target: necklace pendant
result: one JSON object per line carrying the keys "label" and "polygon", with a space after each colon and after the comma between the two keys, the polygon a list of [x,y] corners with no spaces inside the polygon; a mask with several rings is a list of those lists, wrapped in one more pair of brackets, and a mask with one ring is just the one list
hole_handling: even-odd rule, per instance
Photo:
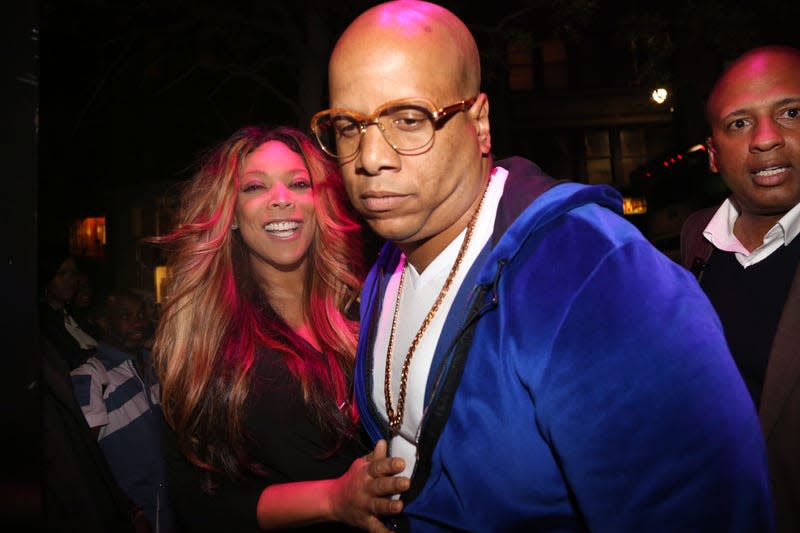
{"label": "necklace pendant", "polygon": [[392,438],[397,436],[400,432],[402,424],[401,420],[390,415],[389,422],[389,429],[390,429],[389,433]]}

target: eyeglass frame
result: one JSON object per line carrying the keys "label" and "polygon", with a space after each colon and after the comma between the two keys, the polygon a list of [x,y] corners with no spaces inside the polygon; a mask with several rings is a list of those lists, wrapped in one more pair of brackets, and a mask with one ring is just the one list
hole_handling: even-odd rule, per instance
{"label": "eyeglass frame", "polygon": [[[397,153],[405,155],[415,155],[424,152],[426,147],[432,142],[441,120],[456,113],[467,111],[477,100],[479,95],[462,100],[454,104],[438,108],[429,100],[425,98],[408,98],[392,100],[380,105],[369,115],[342,108],[330,108],[318,112],[311,118],[310,127],[321,149],[327,154],[338,159],[347,159],[356,155],[360,150],[363,136],[370,125],[376,125],[386,141]],[[387,137],[385,129],[379,120],[381,114],[385,109],[398,106],[407,103],[424,103],[431,116],[433,131],[429,140],[419,147],[412,149],[400,149]],[[354,119],[359,128],[359,140],[355,150],[351,153],[346,155],[339,155],[328,150],[322,141],[318,126],[318,119],[325,115],[334,115],[338,113],[348,115]]]}

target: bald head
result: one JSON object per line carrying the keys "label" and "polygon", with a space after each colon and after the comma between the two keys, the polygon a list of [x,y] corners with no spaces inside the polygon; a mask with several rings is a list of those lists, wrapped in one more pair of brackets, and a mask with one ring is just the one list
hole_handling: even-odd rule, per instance
{"label": "bald head", "polygon": [[730,94],[735,91],[740,91],[742,86],[746,85],[753,80],[757,80],[766,85],[772,85],[781,78],[791,74],[800,72],[800,50],[786,46],[766,46],[753,49],[743,54],[727,67],[714,85],[707,101],[706,110],[708,122],[712,123],[728,110],[723,108],[730,98]]}
{"label": "bald head", "polygon": [[[336,43],[329,65],[330,107],[363,116],[358,148],[353,156],[339,161],[348,194],[354,205],[378,235],[399,245],[420,273],[465,227],[479,204],[488,183],[491,165],[491,142],[488,95],[480,92],[480,61],[476,43],[464,23],[448,10],[427,2],[402,0],[380,4],[366,11],[353,21]],[[398,130],[414,125],[420,109],[426,109],[434,123],[429,140],[414,152],[399,150],[391,139],[391,129],[367,117],[377,112],[383,117],[391,109],[412,114],[397,117]]]}
{"label": "bald head", "polygon": [[400,0],[380,4],[364,12],[349,25],[335,46],[330,63],[330,75],[331,87],[346,85],[354,67],[368,65],[390,65],[399,60],[397,54],[404,54],[409,58],[419,60],[411,65],[425,70],[425,75],[449,82],[458,93],[469,96],[477,94],[480,89],[480,59],[476,44],[469,30],[459,18],[441,6],[425,2],[409,0]]}

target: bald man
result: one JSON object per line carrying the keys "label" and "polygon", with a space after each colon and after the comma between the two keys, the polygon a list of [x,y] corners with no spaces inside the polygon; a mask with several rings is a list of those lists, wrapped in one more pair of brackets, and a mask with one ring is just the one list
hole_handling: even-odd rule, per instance
{"label": "bald man", "polygon": [[784,47],[761,47],[748,52],[733,62],[716,83],[706,105],[711,134],[708,140],[709,168],[721,176],[732,193],[720,206],[699,211],[686,220],[682,237],[684,265],[695,271],[721,318],[731,351],[758,411],[767,446],[779,533],[800,532],[800,237],[800,60],[800,50]]}
{"label": "bald man", "polygon": [[445,8],[425,2],[399,1],[371,7],[347,28],[335,46],[329,64],[330,108],[314,115],[311,125],[322,147],[339,161],[350,199],[375,232],[387,240],[362,292],[361,328],[355,380],[356,395],[364,425],[374,440],[388,439],[391,453],[404,459],[413,486],[402,495],[404,514],[388,523],[397,529],[416,531],[606,531],[610,532],[699,531],[769,531],[772,520],[764,449],[755,411],[726,347],[722,330],[709,302],[689,273],[657,251],[621,215],[621,198],[611,187],[556,182],[522,157],[496,162],[492,159],[488,96],[480,91],[480,61],[476,45],[466,26]]}

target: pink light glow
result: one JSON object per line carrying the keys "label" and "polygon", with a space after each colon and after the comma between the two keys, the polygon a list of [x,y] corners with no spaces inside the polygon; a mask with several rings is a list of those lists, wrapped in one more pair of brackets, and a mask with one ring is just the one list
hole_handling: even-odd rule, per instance
{"label": "pink light glow", "polygon": [[413,9],[405,7],[403,1],[398,3],[385,5],[378,22],[382,26],[391,27],[393,31],[397,32],[404,35],[413,35],[421,31],[430,32],[430,27],[426,21],[435,16],[430,7],[423,4],[415,5]]}

